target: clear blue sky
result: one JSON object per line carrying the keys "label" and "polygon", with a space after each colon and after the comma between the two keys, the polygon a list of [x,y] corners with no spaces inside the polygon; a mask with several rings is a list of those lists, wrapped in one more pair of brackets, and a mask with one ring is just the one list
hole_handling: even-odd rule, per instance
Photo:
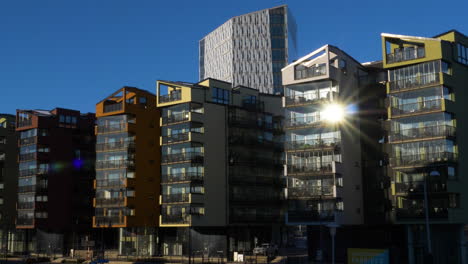
{"label": "clear blue sky", "polygon": [[0,113],[14,113],[16,108],[23,109],[64,107],[84,111],[94,111],[94,104],[124,85],[134,86],[154,92],[156,79],[176,80],[196,82],[198,77],[198,40],[231,17],[242,14],[282,4],[288,4],[297,22],[298,28],[298,56],[302,56],[326,43],[338,46],[361,62],[381,59],[380,33],[384,32],[431,37],[451,29],[456,29],[468,35],[468,0],[445,1],[419,0],[392,1],[360,0],[331,1],[299,0],[290,1],[266,0],[240,0],[232,1],[210,0],[74,0],[0,0]]}

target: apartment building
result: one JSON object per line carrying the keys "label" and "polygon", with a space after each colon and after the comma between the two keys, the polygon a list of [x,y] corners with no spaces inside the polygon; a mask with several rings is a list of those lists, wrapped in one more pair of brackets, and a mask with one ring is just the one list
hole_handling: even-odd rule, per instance
{"label": "apartment building", "polygon": [[157,248],[157,229],[159,217],[159,208],[158,203],[160,187],[159,111],[156,107],[156,96],[144,90],[132,87],[123,87],[104,99],[96,105],[97,124],[95,130],[97,139],[96,148],[96,178],[94,182],[95,189],[93,227],[102,230],[101,238],[97,237],[97,243],[105,250],[118,250],[119,255],[155,255]]}
{"label": "apartment building", "polygon": [[17,137],[15,131],[15,116],[7,114],[0,114],[0,245],[1,253],[12,253],[14,250],[14,243],[16,234],[15,229],[16,204],[17,198],[18,173],[17,156]]}
{"label": "apartment building", "polygon": [[93,129],[95,120],[94,114],[82,114],[78,111],[60,108],[56,108],[52,110],[17,110],[16,121],[16,130],[18,134],[18,153],[19,171],[16,228],[23,231],[24,252],[61,253],[67,252],[72,248],[78,247],[80,240],[90,235],[90,231],[92,211],[92,181],[94,177],[93,163],[95,158]]}
{"label": "apartment building", "polygon": [[235,251],[251,251],[258,243],[280,242],[282,216],[282,189],[284,185],[281,179],[282,171],[282,120],[281,97],[262,93],[254,89],[241,86],[233,87],[231,83],[213,79],[207,79],[197,83],[157,81],[157,104],[161,111],[161,195],[160,238],[163,242],[161,250],[164,255],[214,256],[232,258]]}
{"label": "apartment building", "polygon": [[296,43],[296,25],[293,17],[286,5],[284,5],[233,17],[211,32],[199,41],[199,81],[208,78],[213,78],[229,82],[236,86],[244,86],[256,89],[263,93],[276,94],[281,94],[283,90],[281,78],[281,69],[287,65],[289,57],[295,57]]}
{"label": "apartment building", "polygon": [[433,255],[435,263],[466,263],[465,236],[465,225],[468,219],[465,206],[468,201],[466,193],[468,181],[462,177],[468,169],[467,157],[462,154],[468,151],[462,135],[465,134],[468,115],[464,100],[467,96],[466,85],[468,81],[468,37],[453,30],[431,38],[390,34],[382,33],[382,44],[383,66],[388,72],[387,94],[388,104],[388,144],[389,168],[388,172],[391,177],[391,191],[394,210],[392,215],[394,222],[405,226],[407,230],[408,263],[422,263],[429,254]]}

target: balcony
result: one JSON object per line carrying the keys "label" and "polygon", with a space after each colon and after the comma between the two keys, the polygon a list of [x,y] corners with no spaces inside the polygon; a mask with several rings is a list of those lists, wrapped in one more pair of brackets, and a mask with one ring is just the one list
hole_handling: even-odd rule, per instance
{"label": "balcony", "polygon": [[98,208],[103,207],[125,207],[126,205],[126,199],[123,197],[120,197],[116,198],[95,198],[94,203],[94,207]]}
{"label": "balcony", "polygon": [[313,93],[308,92],[308,93],[301,96],[289,96],[285,97],[285,103],[286,107],[301,106],[303,106],[313,104],[321,104],[329,102],[338,97],[338,93],[336,92],[331,92],[326,96],[322,96],[319,92],[318,90]]}
{"label": "balcony", "polygon": [[107,160],[103,161],[96,161],[96,169],[102,169],[100,170],[111,169],[115,169],[134,168],[134,161],[130,160]]}
{"label": "balcony", "polygon": [[231,214],[230,217],[230,222],[233,223],[239,223],[252,222],[257,223],[261,222],[266,223],[276,223],[278,222],[280,218],[280,214],[275,215],[271,215],[251,214]]}
{"label": "balcony", "polygon": [[199,173],[185,172],[187,173],[171,174],[166,174],[162,175],[162,180],[160,181],[164,184],[165,183],[171,183],[188,181],[192,182],[202,182],[204,177],[203,173]]}
{"label": "balcony", "polygon": [[158,97],[159,103],[166,103],[181,100],[181,90],[173,90],[175,91],[171,91],[169,94],[165,95],[159,95]]}
{"label": "balcony", "polygon": [[18,202],[17,207],[18,210],[30,210],[35,208],[35,202]]}
{"label": "balcony", "polygon": [[[399,194],[423,194],[424,192],[424,181],[418,181],[414,182],[405,182],[395,183],[395,192]],[[429,181],[427,185],[427,191],[429,194],[432,193],[446,192],[447,190],[447,183],[444,181]]]}
{"label": "balcony", "polygon": [[401,62],[418,59],[426,57],[425,56],[425,48],[423,47],[407,47],[402,49],[398,49],[396,52],[387,54],[386,57],[387,62],[385,63],[389,64]]}
{"label": "balcony", "polygon": [[392,116],[407,115],[429,112],[440,110],[442,110],[443,99],[436,99],[432,100],[428,100],[420,102],[414,103],[403,104],[396,106],[391,107],[391,112]]}
{"label": "balcony", "polygon": [[307,165],[300,166],[302,165],[288,165],[287,168],[287,176],[298,175],[313,176],[317,176],[325,174],[332,174],[333,172],[333,162],[325,162],[321,164]]}
{"label": "balcony", "polygon": [[22,119],[18,121],[17,126],[18,128],[23,127],[27,127],[32,126],[32,118],[27,118],[29,119]]}
{"label": "balcony", "polygon": [[[423,220],[425,217],[425,211],[423,207],[415,207],[413,208],[397,208],[396,211],[396,218],[399,220],[409,220],[416,219]],[[439,219],[447,219],[448,217],[448,209],[446,208],[435,208],[431,207],[428,211],[430,211],[428,213],[430,220]]]}
{"label": "balcony", "polygon": [[35,160],[36,158],[36,152],[32,153],[21,154],[19,155],[19,159],[20,163],[22,161],[26,161]]}
{"label": "balcony", "polygon": [[335,211],[333,210],[311,211],[307,211],[303,210],[301,211],[288,211],[288,222],[333,222],[335,219]]}
{"label": "balcony", "polygon": [[322,139],[312,139],[298,140],[290,141],[285,143],[286,150],[305,150],[314,149],[329,148],[333,148],[340,144],[340,139],[338,138],[324,138]]}
{"label": "balcony", "polygon": [[121,150],[134,150],[135,148],[135,143],[133,142],[114,142],[110,143],[97,143],[96,146],[96,152],[103,152]]}
{"label": "balcony", "polygon": [[106,113],[120,111],[123,109],[123,102],[118,102],[120,103],[116,103],[104,105],[104,107],[103,112]]}
{"label": "balcony", "polygon": [[31,137],[19,139],[19,145],[26,145],[37,144],[38,139],[35,135],[35,137]]}
{"label": "balcony", "polygon": [[176,225],[183,224],[187,224],[187,225],[191,223],[191,215],[187,214],[162,214],[161,217],[161,225],[171,225],[178,224]]}
{"label": "balcony", "polygon": [[299,117],[287,119],[285,121],[285,127],[291,129],[297,128],[312,127],[322,126],[327,123],[325,121],[321,119],[319,115],[314,115],[316,116]]}
{"label": "balcony", "polygon": [[163,193],[161,202],[165,204],[168,203],[189,203],[190,201],[190,193],[181,193],[179,194],[164,194]]}
{"label": "balcony", "polygon": [[440,75],[439,71],[434,73],[425,74],[421,74],[407,78],[389,82],[389,86],[390,92],[398,92],[404,90],[408,90],[440,84]]}
{"label": "balcony", "polygon": [[334,194],[334,186],[332,185],[330,186],[315,186],[297,187],[289,188],[287,189],[288,193],[288,199],[304,199],[317,198],[328,197],[326,196],[333,198]]}
{"label": "balcony", "polygon": [[458,158],[457,153],[449,152],[437,152],[435,153],[423,153],[412,155],[405,155],[398,157],[391,157],[390,162],[391,166],[395,167],[402,166],[425,166],[432,163],[449,162],[456,162]]}
{"label": "balcony", "polygon": [[168,144],[181,142],[188,141],[189,139],[189,132],[187,132],[183,133],[175,134],[167,136],[162,136],[162,143],[164,144]]}
{"label": "balcony", "polygon": [[304,65],[299,65],[295,67],[295,74],[294,79],[297,80],[316,77],[323,76],[327,74],[327,64],[323,63],[324,64],[315,65],[310,67],[302,66]]}
{"label": "balcony", "polygon": [[34,218],[22,218],[18,217],[16,220],[16,225],[19,226],[34,226]]}
{"label": "balcony", "polygon": [[168,116],[163,116],[162,119],[162,125],[166,125],[183,122],[191,120],[190,119],[190,115],[194,113],[192,113],[187,111],[185,112],[175,113]]}
{"label": "balcony", "polygon": [[29,185],[27,186],[18,186],[18,193],[28,193],[35,192],[36,190],[36,185]]}
{"label": "balcony", "polygon": [[127,183],[127,179],[126,178],[123,178],[119,179],[113,179],[99,180],[95,180],[95,188],[113,188],[126,187]]}
{"label": "balcony", "polygon": [[96,126],[96,134],[103,133],[110,133],[127,132],[131,130],[131,128],[136,124],[132,123],[115,123],[117,124],[113,124],[104,126]]}
{"label": "balcony", "polygon": [[126,224],[125,217],[127,216],[95,216],[94,218],[93,216],[94,223],[93,223],[95,228],[96,226],[97,228],[101,227],[106,228],[104,227],[109,227],[119,225],[124,225]]}
{"label": "balcony", "polygon": [[420,139],[427,138],[443,137],[452,138],[456,136],[456,128],[452,126],[444,125],[439,126],[433,126],[421,127],[406,129],[391,133],[390,138],[390,142],[391,142]]}
{"label": "balcony", "polygon": [[43,175],[48,173],[48,170],[46,169],[39,169],[33,168],[35,169],[29,169],[19,170],[19,177],[31,177],[37,175]]}
{"label": "balcony", "polygon": [[165,164],[170,163],[180,163],[184,162],[197,163],[203,163],[204,159],[204,153],[200,152],[183,152],[185,153],[170,154],[166,154],[162,155],[161,160],[161,162]]}

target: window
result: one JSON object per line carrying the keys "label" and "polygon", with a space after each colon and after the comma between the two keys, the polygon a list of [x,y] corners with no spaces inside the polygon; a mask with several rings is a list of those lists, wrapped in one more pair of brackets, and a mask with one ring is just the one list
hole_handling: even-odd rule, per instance
{"label": "window", "polygon": [[4,183],[0,183],[0,190],[4,189]]}
{"label": "window", "polygon": [[77,124],[77,117],[73,117],[75,116],[71,117],[71,120],[72,124]]}
{"label": "window", "polygon": [[212,88],[212,92],[213,102],[218,103],[225,104],[229,104],[229,92],[230,91],[219,88]]}
{"label": "window", "polygon": [[347,64],[346,60],[340,59],[339,62],[339,68],[342,69],[346,69],[347,65]]}
{"label": "window", "polygon": [[468,47],[465,46],[459,43],[457,43],[457,60],[460,64],[461,63],[465,65],[468,65]]}
{"label": "window", "polygon": [[3,198],[1,196],[0,198],[0,204],[1,206],[4,202]]}
{"label": "window", "polygon": [[48,136],[48,130],[46,129],[39,129],[39,136]]}
{"label": "window", "polygon": [[140,97],[139,99],[139,103],[143,105],[146,105],[147,101],[147,98],[145,97]]}
{"label": "window", "polygon": [[5,136],[0,136],[0,144],[6,144],[7,141]]}
{"label": "window", "polygon": [[59,115],[59,122],[64,123],[65,121],[65,116],[61,115]]}
{"label": "window", "polygon": [[451,75],[452,73],[451,65],[448,63],[444,61],[442,61],[441,67],[441,71],[444,73]]}
{"label": "window", "polygon": [[65,122],[67,123],[71,123],[71,116],[66,116]]}

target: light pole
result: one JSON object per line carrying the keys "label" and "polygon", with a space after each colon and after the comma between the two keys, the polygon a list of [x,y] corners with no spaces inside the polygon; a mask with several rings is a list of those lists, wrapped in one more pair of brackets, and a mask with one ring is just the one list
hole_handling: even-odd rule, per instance
{"label": "light pole", "polygon": [[330,229],[330,233],[332,241],[332,264],[335,264],[335,242],[336,230],[339,225],[334,223],[327,225]]}

